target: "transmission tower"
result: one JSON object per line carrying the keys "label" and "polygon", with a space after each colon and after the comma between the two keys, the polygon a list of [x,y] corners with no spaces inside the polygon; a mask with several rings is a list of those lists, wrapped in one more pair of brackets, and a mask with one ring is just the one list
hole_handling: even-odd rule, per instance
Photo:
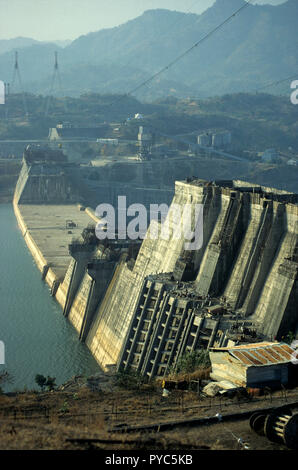
{"label": "transmission tower", "polygon": [[[58,82],[58,87],[62,97],[63,95],[62,82],[59,70],[58,57],[58,52],[55,51],[54,56],[55,56],[54,69],[51,84],[50,90],[47,101],[45,115],[47,118],[49,110],[51,101],[53,97],[53,93],[55,82]],[[64,106],[64,111],[67,112],[66,104],[64,100],[63,102]]]}
{"label": "transmission tower", "polygon": [[[21,76],[18,60],[18,53],[19,52],[15,51],[15,60],[14,64],[13,75],[11,84],[7,83],[6,86],[6,97],[7,99],[11,92],[14,92],[14,88],[16,80],[18,80],[18,83],[19,87],[22,97],[23,106],[26,119],[28,118],[28,110],[25,92],[24,89]],[[8,106],[6,106],[6,117],[8,117]]]}

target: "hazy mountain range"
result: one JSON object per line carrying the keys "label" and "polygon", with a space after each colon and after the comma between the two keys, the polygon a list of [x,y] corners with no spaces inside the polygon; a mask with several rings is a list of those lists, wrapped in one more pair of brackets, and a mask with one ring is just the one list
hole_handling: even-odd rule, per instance
{"label": "hazy mountain range", "polygon": [[[13,50],[18,48],[20,70],[26,91],[44,93],[49,92],[54,66],[54,52],[58,50],[60,73],[63,91],[67,95],[77,96],[84,92],[115,93],[125,93],[131,91],[152,75],[177,58],[243,5],[245,0],[217,0],[214,5],[200,15],[164,10],[149,10],[139,17],[115,28],[101,30],[82,36],[63,48],[51,43],[44,43],[24,38],[10,39],[10,50],[6,49],[8,42],[0,41],[0,79],[11,83],[14,62]],[[254,91],[268,83],[293,75],[298,72],[297,49],[298,45],[297,32],[298,0],[289,0],[283,4],[275,6],[269,5],[251,5],[244,9],[205,41],[154,80],[136,92],[137,98],[152,99],[167,95],[204,97],[239,91]],[[269,93],[290,93],[289,83],[284,83],[278,87],[267,88]],[[59,94],[58,81],[55,90]],[[19,90],[16,82],[15,91]]]}
{"label": "hazy mountain range", "polygon": [[[0,39],[0,54],[1,54],[19,49],[25,48],[31,46],[35,44],[47,44],[51,41],[46,42],[40,41],[38,41],[32,38],[22,37],[16,37],[18,38],[8,39]],[[52,43],[57,45],[62,48],[68,45],[73,41],[70,40],[56,40],[58,41],[53,41]]]}

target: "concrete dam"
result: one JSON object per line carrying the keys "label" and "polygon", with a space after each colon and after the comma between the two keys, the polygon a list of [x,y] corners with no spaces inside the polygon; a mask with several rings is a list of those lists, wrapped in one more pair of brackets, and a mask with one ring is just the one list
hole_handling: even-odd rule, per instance
{"label": "concrete dam", "polygon": [[[167,222],[171,235],[182,224],[181,215],[170,210],[174,205],[195,207],[198,203],[203,209],[203,242],[201,247],[194,250],[185,249],[185,239],[172,237],[168,241],[161,237],[130,240],[117,237],[113,240],[99,240],[95,234],[95,226],[99,220],[92,209],[85,206],[75,166],[69,163],[61,151],[28,149],[24,153],[23,164],[15,192],[13,204],[19,226],[44,280],[49,286],[52,295],[61,306],[63,313],[77,330],[79,340],[85,342],[102,369],[132,369],[149,377],[164,376],[184,353],[239,342],[280,339],[290,333],[298,338],[298,195],[237,180],[205,181],[194,177],[176,182],[172,203],[166,219],[152,221],[149,230],[159,232]],[[98,202],[115,202],[115,190],[111,201],[104,199]],[[145,206],[150,201],[147,192]]]}

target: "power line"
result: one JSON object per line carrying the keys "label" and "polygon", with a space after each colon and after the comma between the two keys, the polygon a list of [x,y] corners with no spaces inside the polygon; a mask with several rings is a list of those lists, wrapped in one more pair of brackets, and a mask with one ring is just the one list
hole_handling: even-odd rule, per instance
{"label": "power line", "polygon": [[[254,91],[258,92],[257,91],[274,86],[287,81],[288,80],[298,77],[298,71],[295,75],[287,77],[283,79],[280,79],[276,81],[265,84],[262,86],[261,86],[254,90]],[[294,43],[295,49],[293,49],[287,50],[287,53],[296,52],[298,44],[298,43]]]}
{"label": "power line", "polygon": [[273,86],[280,84],[292,79],[297,78],[298,78],[298,71],[297,73],[286,78],[278,80],[274,82],[268,83],[267,84],[263,86],[258,88],[255,90],[256,92]]}
{"label": "power line", "polygon": [[[185,19],[185,15],[184,17],[176,19],[171,25],[170,23],[169,29],[172,29],[181,23],[183,23]],[[191,13],[192,8],[197,4],[199,0],[195,0],[185,12],[186,14]],[[163,32],[164,33],[157,35],[159,36],[155,36],[155,42],[162,39],[166,37],[167,33]],[[136,59],[133,57],[124,64],[118,64],[124,66],[122,67],[127,67]],[[110,52],[107,52],[104,57],[103,59],[101,56],[101,60],[104,60],[109,56]],[[148,41],[144,44],[149,45],[153,43]],[[107,85],[103,88],[103,90],[108,87],[108,83]],[[136,73],[133,75],[136,76]],[[145,71],[144,74],[145,76]]]}
{"label": "power line", "polygon": [[[276,81],[267,83],[258,88],[255,89],[255,88],[248,90],[242,90],[236,93],[248,93],[248,94],[260,91],[261,90],[275,86],[285,82],[289,80],[292,80],[296,78],[298,79],[298,70],[296,74],[295,74],[282,79],[280,79]],[[202,97],[192,95],[191,99],[196,100],[202,100]]]}
{"label": "power line", "polygon": [[[169,25],[169,29],[173,29],[179,24],[184,22],[185,20],[185,14],[181,19],[180,17],[174,21]],[[98,65],[101,66],[103,62],[107,59],[109,59],[111,54],[111,50],[106,50],[104,54],[105,55],[101,55],[101,63]],[[136,59],[133,57],[124,63],[122,61],[122,63],[118,61],[117,64],[123,67],[127,67]],[[182,12],[186,14],[191,13],[192,8],[201,0],[196,0],[191,3],[191,4],[186,11]],[[167,32],[162,32],[161,34],[157,35],[155,35],[154,39],[155,41],[163,39],[167,34]],[[105,91],[109,87],[109,83],[107,83],[101,87],[101,93]],[[116,29],[112,37],[112,39],[116,38],[117,33],[118,33],[117,29]],[[152,44],[152,42],[148,41],[147,41],[143,43],[143,46]],[[141,71],[140,69],[141,75],[145,76],[147,72]],[[109,63],[113,64],[113,61]],[[134,75],[136,78],[136,73]],[[196,15],[196,13],[192,14]]]}
{"label": "power line", "polygon": [[[141,88],[141,87],[146,86],[153,80],[171,67],[179,61],[197,47],[205,41],[244,9],[251,5],[252,0],[246,0],[248,1],[221,23],[213,29],[202,38],[172,61],[166,66],[136,87],[128,93],[122,96],[107,106],[111,106],[117,103],[123,99],[127,96],[132,94]],[[165,137],[190,145],[195,146],[203,150],[207,150],[212,153],[213,153],[240,161],[244,159],[242,159],[234,156],[214,149],[206,148],[198,144],[194,144],[190,141],[165,134],[150,124],[149,127],[158,134]]]}
{"label": "power line", "polygon": [[252,4],[252,0],[247,0],[245,4],[244,4],[237,10],[227,18],[221,23],[204,36],[189,48],[160,70],[144,81],[125,95],[120,98],[111,104],[112,105],[116,104],[126,96],[130,95],[134,93],[144,86],[145,86],[170,68],[183,58],[200,45],[220,29],[243,10]]}
{"label": "power line", "polygon": [[227,158],[237,161],[246,161],[246,159],[245,158],[241,158],[223,151],[221,150],[217,150],[216,148],[212,147],[206,147],[197,143],[194,143],[189,140],[180,137],[175,135],[175,136],[164,133],[155,127],[154,127],[151,123],[146,126],[149,128],[157,134],[162,137],[169,138],[167,139],[173,140],[179,143],[183,143],[197,149],[200,149],[210,154],[214,154]]}
{"label": "power line", "polygon": [[[295,74],[282,79],[280,79],[276,81],[267,83],[255,89],[255,88],[248,90],[242,90],[237,93],[252,93],[257,92],[261,90],[275,86],[285,82],[289,80],[292,80],[296,78],[298,79],[298,70],[296,74]],[[191,99],[196,100],[202,100],[202,97],[192,95]]]}

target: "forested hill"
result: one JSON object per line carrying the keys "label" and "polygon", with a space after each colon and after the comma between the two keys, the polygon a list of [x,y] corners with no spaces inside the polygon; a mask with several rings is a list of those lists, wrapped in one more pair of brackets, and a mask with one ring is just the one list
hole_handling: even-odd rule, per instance
{"label": "forested hill", "polygon": [[[245,4],[245,0],[216,0],[213,6],[200,15],[159,9],[146,11],[143,15],[115,28],[101,30],[80,37],[63,49],[47,44],[35,44],[19,50],[19,59],[24,85],[28,91],[46,93],[50,86],[53,69],[53,52],[58,49],[63,89],[66,95],[78,96],[84,92],[113,93],[123,93],[129,91],[169,63],[215,28],[234,12]],[[297,48],[297,34],[298,0],[289,0],[277,6],[267,5],[250,5],[243,9],[219,30],[146,87],[141,88],[136,95],[138,98],[150,100],[169,95],[182,97],[191,96],[205,97],[240,91],[253,91],[269,82],[273,82],[298,73]],[[2,80],[10,81],[13,67],[13,55],[11,51],[0,55],[0,75]],[[290,93],[290,82],[285,82],[278,86],[268,89],[269,93]]]}
{"label": "forested hill", "polygon": [[[77,98],[52,99],[49,109],[48,117],[44,116],[47,103],[47,97],[26,94],[27,107],[29,114],[29,121],[24,123],[24,111],[22,95],[10,95],[6,105],[0,107],[0,139],[22,139],[47,138],[50,127],[55,127],[58,122],[67,121],[78,127],[94,127],[104,122],[111,123],[125,123],[124,128],[127,139],[136,139],[139,125],[150,126],[165,134],[172,135],[188,134],[195,141],[199,133],[203,132],[211,128],[229,129],[233,135],[233,141],[236,146],[236,151],[241,149],[254,150],[262,150],[273,147],[282,150],[286,150],[291,146],[298,155],[298,121],[297,117],[298,107],[292,104],[289,97],[276,96],[262,93],[252,94],[238,93],[198,100],[194,99],[179,99],[171,97],[156,100],[151,103],[143,103],[132,97],[127,96],[87,94]],[[132,119],[136,113],[141,113],[144,117],[143,121]],[[7,112],[9,119],[5,118]]]}

